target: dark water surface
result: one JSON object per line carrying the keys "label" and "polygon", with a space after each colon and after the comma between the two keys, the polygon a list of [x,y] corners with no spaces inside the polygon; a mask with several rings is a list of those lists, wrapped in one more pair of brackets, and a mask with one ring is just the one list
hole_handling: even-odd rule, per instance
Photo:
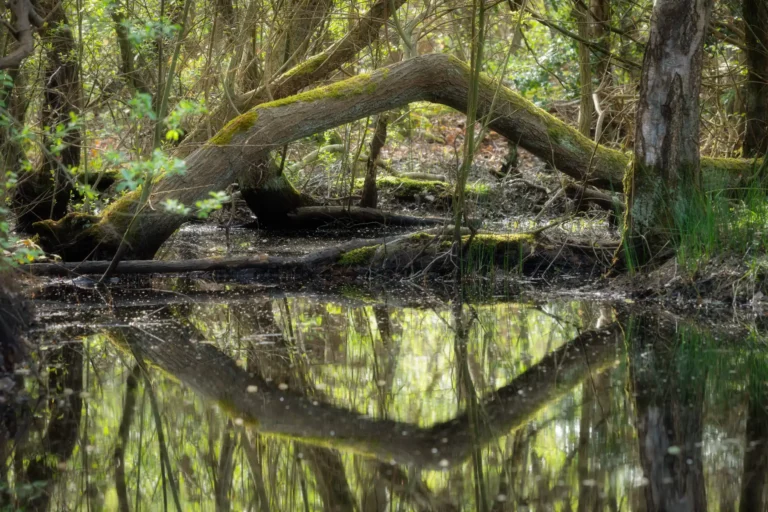
{"label": "dark water surface", "polygon": [[38,325],[29,336],[31,365],[3,383],[2,498],[6,509],[93,510],[415,511],[438,510],[536,511],[763,510],[768,457],[768,360],[760,336],[743,329],[714,329],[663,315],[628,313],[626,306],[572,301],[467,303],[390,299],[373,301],[341,295],[325,296],[241,287],[229,291],[199,283],[194,292],[147,295],[140,302],[95,294],[88,302],[37,300]]}

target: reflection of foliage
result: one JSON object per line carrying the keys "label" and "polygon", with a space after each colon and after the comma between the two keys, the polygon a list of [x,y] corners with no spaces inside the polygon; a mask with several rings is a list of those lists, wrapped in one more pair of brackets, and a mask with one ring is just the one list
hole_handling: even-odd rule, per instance
{"label": "reflection of foliage", "polygon": [[[300,297],[272,301],[257,298],[229,304],[198,304],[173,307],[173,316],[142,316],[167,327],[169,337],[186,323],[201,343],[213,343],[245,369],[284,381],[276,367],[295,373],[289,384],[304,383],[318,399],[374,416],[429,426],[456,416],[463,409],[458,397],[452,313],[447,309],[419,309],[360,304],[344,298],[340,304]],[[204,402],[193,391],[150,366],[174,476],[178,482],[183,510],[212,510],[222,478],[231,482],[227,495],[232,510],[240,510],[266,499],[269,510],[323,510],[326,492],[310,459],[315,449],[291,439],[260,435],[212,404]],[[523,430],[498,433],[498,439],[479,452],[489,504],[497,500],[577,507],[581,483],[578,469],[579,425],[587,405],[593,414],[589,474],[613,501],[626,501],[637,477],[633,448],[636,444],[624,392],[627,370],[623,364],[605,373],[586,404],[580,387],[548,405]],[[467,367],[479,396],[506,385],[583,330],[593,328],[598,316],[612,318],[605,308],[586,303],[570,302],[535,305],[500,303],[464,308],[464,317],[471,318],[466,340]],[[88,413],[83,419],[81,440],[67,466],[65,481],[73,484],[56,486],[54,500],[71,503],[81,499],[99,500],[106,509],[116,509],[116,495],[111,483],[111,457],[122,414],[126,378],[133,366],[128,354],[99,334],[84,344],[93,369],[87,381]],[[135,502],[137,485],[142,509],[162,508],[161,465],[157,450],[157,434],[142,379],[137,388],[136,414],[125,454],[125,471],[129,500]],[[419,511],[418,503],[442,501],[471,509],[476,501],[470,485],[475,469],[470,459],[447,470],[403,470],[398,476],[409,480],[392,494],[393,507]],[[704,375],[715,384],[707,386],[707,404],[733,399],[726,395],[744,387],[744,375],[732,373],[744,364],[743,357],[727,358],[705,339],[690,334],[686,339],[691,352],[677,351],[678,368],[683,372],[688,355],[711,370],[686,374],[697,379]],[[342,452],[339,459],[350,490],[359,504],[375,485],[390,485],[385,472],[358,453]],[[712,453],[707,459],[708,467],[725,468],[741,463],[738,457]],[[724,418],[710,422],[711,438],[739,428]],[[155,342],[163,344],[163,329],[158,329]],[[84,498],[86,485],[91,485],[90,498]]]}

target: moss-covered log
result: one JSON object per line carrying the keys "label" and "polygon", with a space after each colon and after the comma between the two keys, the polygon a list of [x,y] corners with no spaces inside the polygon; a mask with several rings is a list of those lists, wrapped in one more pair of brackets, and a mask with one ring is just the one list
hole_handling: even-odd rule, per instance
{"label": "moss-covered log", "polygon": [[[165,177],[156,184],[149,205],[139,215],[127,239],[130,248],[128,256],[136,258],[151,258],[163,242],[187,219],[163,211],[161,204],[165,199],[172,198],[190,206],[207,197],[210,191],[224,190],[235,180],[248,180],[256,189],[276,176],[262,167],[253,167],[270,152],[291,142],[367,116],[398,108],[415,101],[428,101],[446,105],[461,111],[466,111],[469,70],[465,64],[447,55],[433,54],[412,59],[389,67],[291,97],[260,105],[230,122],[218,134],[188,157],[186,174]],[[613,190],[621,190],[625,170],[630,160],[627,154],[597,145],[574,129],[530,103],[518,94],[483,77],[480,89],[479,116],[489,116],[491,128],[580,182]],[[89,236],[100,243],[102,249],[115,248],[131,220],[139,194],[135,193],[126,196],[107,210],[97,224],[91,227]],[[702,167],[710,186],[737,186],[751,173],[751,163],[746,160],[724,160],[702,159]],[[49,249],[57,247],[43,239],[40,244]],[[92,247],[79,250],[88,252]]]}
{"label": "moss-covered log", "polygon": [[[603,263],[606,267],[617,247],[584,246],[550,238],[542,233],[488,234],[488,232],[463,236],[462,264],[466,271],[490,273],[497,271],[520,272],[531,275],[550,270],[553,266],[560,268],[566,267],[570,273],[581,269],[592,270]],[[424,232],[419,232],[385,244],[379,243],[362,246],[340,254],[338,265],[353,267],[363,267],[391,272],[413,272],[425,269],[437,273],[454,270],[456,263],[451,257],[452,242],[450,237]]]}

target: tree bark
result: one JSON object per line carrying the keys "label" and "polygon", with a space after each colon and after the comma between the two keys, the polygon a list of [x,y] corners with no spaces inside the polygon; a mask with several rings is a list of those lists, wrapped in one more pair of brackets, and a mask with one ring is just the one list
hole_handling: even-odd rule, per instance
{"label": "tree bark", "polygon": [[[183,175],[165,176],[156,183],[148,206],[140,212],[127,239],[130,248],[127,257],[142,259],[151,258],[163,242],[188,219],[162,210],[165,199],[175,199],[187,206],[206,198],[210,191],[224,190],[235,181],[248,181],[250,188],[256,189],[276,178],[267,167],[253,167],[271,151],[304,137],[371,115],[394,109],[416,101],[431,101],[466,112],[469,70],[465,64],[447,55],[432,54],[419,57],[335,84],[258,106],[233,120],[214,137],[186,159],[187,172]],[[601,146],[532,104],[516,93],[482,76],[477,115],[492,119],[491,128],[580,182],[611,190],[620,190],[629,159],[626,154]],[[139,194],[135,192],[123,197],[108,208],[100,218],[71,215],[58,222],[42,222],[35,225],[44,249],[55,253],[63,247],[71,250],[65,258],[98,257],[114,251],[136,210]],[[707,159],[703,163],[706,178],[712,187],[735,186],[751,169],[751,161]]]}
{"label": "tree bark", "polygon": [[764,156],[768,151],[768,3],[764,0],[743,0],[743,16],[745,23],[745,50],[748,72],[748,80],[746,90],[746,130],[743,151],[744,157]]}
{"label": "tree bark", "polygon": [[650,33],[645,53],[636,121],[636,130],[633,168],[628,177],[629,184],[628,203],[629,223],[633,239],[643,240],[639,256],[640,260],[650,260],[675,230],[675,218],[681,215],[696,215],[703,190],[699,150],[699,96],[704,42],[712,0],[657,0],[653,7]]}

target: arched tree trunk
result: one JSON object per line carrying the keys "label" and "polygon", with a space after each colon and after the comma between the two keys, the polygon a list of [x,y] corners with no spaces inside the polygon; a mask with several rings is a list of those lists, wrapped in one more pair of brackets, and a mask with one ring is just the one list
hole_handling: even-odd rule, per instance
{"label": "arched tree trunk", "polygon": [[[162,177],[156,184],[148,207],[140,212],[127,239],[130,248],[127,257],[151,259],[162,243],[188,219],[162,210],[165,199],[174,199],[186,205],[207,198],[210,191],[224,190],[235,181],[248,182],[250,187],[256,189],[276,178],[273,167],[258,166],[268,153],[298,139],[371,115],[394,109],[420,100],[440,103],[462,111],[466,110],[469,70],[465,64],[447,55],[433,54],[411,59],[396,65],[281,100],[260,105],[233,120],[214,137],[186,159],[187,174]],[[477,115],[492,118],[490,127],[564,173],[583,183],[613,190],[621,190],[624,172],[630,158],[623,153],[598,145],[574,129],[538,108],[516,93],[482,77]],[[125,196],[108,208],[101,217],[68,216],[59,222],[42,222],[35,225],[45,249],[61,253],[68,261],[89,257],[104,259],[117,245],[135,213],[139,192]],[[714,188],[736,184],[747,175],[751,165],[749,161],[706,159],[703,163],[706,178]]]}
{"label": "arched tree trunk", "polygon": [[703,45],[713,0],[657,0],[653,7],[650,36],[646,47],[636,121],[635,159],[632,171],[628,176],[629,187],[628,202],[629,225],[633,240],[637,240],[640,261],[650,260],[675,232],[679,216],[700,214],[703,191],[699,149],[699,95],[703,54]]}
{"label": "arched tree trunk", "polygon": [[748,80],[746,90],[746,130],[743,151],[744,157],[764,156],[768,151],[768,3],[764,0],[743,0],[743,16],[745,23],[745,49],[748,71]]}

